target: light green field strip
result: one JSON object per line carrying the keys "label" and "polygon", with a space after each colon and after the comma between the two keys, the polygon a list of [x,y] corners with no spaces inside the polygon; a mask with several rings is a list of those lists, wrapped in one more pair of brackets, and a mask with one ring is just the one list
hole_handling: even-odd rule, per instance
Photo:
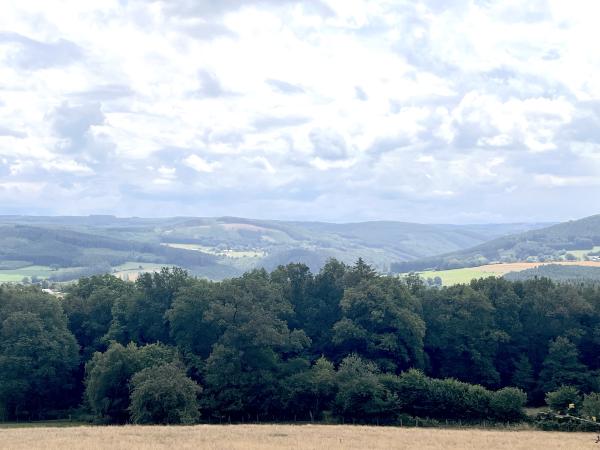
{"label": "light green field strip", "polygon": [[589,250],[571,250],[566,252],[569,253],[573,255],[579,259],[579,260],[583,260],[586,255],[593,252],[599,252],[600,250],[600,246],[594,246],[593,249]]}
{"label": "light green field strip", "polygon": [[165,243],[160,243],[162,245],[174,248],[196,251],[200,251],[205,253],[237,259],[238,258],[259,258],[265,256],[265,252],[258,250],[232,250],[226,249],[226,250],[194,244]]}
{"label": "light green field strip", "polygon": [[39,278],[43,279],[47,278],[58,271],[53,271],[50,267],[46,266],[28,266],[23,268],[8,270],[0,270],[0,282],[21,282],[25,277],[29,277],[36,276]]}
{"label": "light green field strip", "polygon": [[431,271],[419,272],[420,276],[425,279],[430,278],[440,277],[443,285],[447,286],[464,283],[468,283],[473,279],[484,278],[494,276],[498,277],[503,275],[505,272],[494,272],[479,270],[476,268],[463,268],[459,269],[455,269],[439,271]]}

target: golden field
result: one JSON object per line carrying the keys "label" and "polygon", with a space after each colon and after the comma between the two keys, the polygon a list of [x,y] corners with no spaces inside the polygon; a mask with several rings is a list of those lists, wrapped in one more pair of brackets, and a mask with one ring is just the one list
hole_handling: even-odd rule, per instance
{"label": "golden field", "polygon": [[468,283],[473,279],[484,278],[492,276],[501,277],[511,272],[517,272],[538,267],[544,265],[558,265],[573,266],[600,267],[600,261],[558,261],[554,262],[526,262],[504,263],[489,264],[480,266],[456,269],[424,271],[416,272],[424,278],[432,278],[439,276],[442,280],[443,285],[449,286],[457,284]]}
{"label": "golden field", "polygon": [[46,450],[69,449],[171,449],[247,449],[251,450],[298,449],[418,449],[436,450],[449,449],[501,449],[544,450],[567,449],[599,449],[600,445],[595,443],[596,435],[592,433],[568,433],[533,431],[514,431],[471,429],[451,429],[376,427],[341,425],[199,425],[190,427],[178,426],[86,426],[66,428],[0,428],[0,449],[42,449]]}

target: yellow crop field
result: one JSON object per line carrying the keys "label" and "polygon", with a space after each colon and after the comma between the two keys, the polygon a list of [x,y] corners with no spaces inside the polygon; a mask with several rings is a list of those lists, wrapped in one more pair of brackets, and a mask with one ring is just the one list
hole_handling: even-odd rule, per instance
{"label": "yellow crop field", "polygon": [[412,428],[327,425],[199,425],[190,427],[177,426],[111,426],[60,428],[0,428],[0,448],[5,449],[23,450],[40,449],[48,450],[69,449],[157,449],[229,449],[233,450],[318,449],[338,450],[347,449],[391,449],[432,450],[458,449],[462,450],[481,449],[530,450],[534,449],[555,450],[598,448],[595,434],[533,431],[507,431],[499,430]]}
{"label": "yellow crop field", "polygon": [[600,261],[559,261],[555,262],[523,262],[507,263],[489,264],[475,267],[434,271],[429,271],[417,272],[424,278],[432,278],[439,276],[442,280],[443,285],[447,286],[457,284],[468,283],[473,279],[483,278],[493,276],[499,277],[511,272],[515,272],[538,267],[542,265],[554,264],[572,266],[600,267]]}

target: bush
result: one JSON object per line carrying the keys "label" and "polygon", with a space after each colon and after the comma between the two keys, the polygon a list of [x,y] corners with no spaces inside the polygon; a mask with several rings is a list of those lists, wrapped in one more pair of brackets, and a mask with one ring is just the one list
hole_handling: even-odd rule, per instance
{"label": "bush", "polygon": [[399,399],[401,412],[413,416],[440,419],[461,420],[472,421],[490,419],[509,421],[522,419],[524,415],[523,408],[527,398],[524,392],[516,388],[505,388],[495,392],[488,390],[481,386],[469,384],[452,379],[433,379],[426,376],[419,370],[410,370],[401,374],[394,386]]}
{"label": "bush", "polygon": [[132,343],[126,346],[113,342],[104,353],[96,352],[92,358],[86,365],[85,396],[89,405],[97,420],[112,423],[126,423],[129,419],[130,381],[134,374],[145,368],[179,361],[176,349],[160,344],[151,344],[139,347]]}
{"label": "bush", "polygon": [[135,374],[132,379],[131,401],[129,409],[133,422],[139,424],[193,424],[199,419],[199,412],[197,396],[201,391],[200,386],[185,375],[185,370],[176,364],[165,364],[165,365],[149,367]]}
{"label": "bush", "polygon": [[489,404],[491,396],[491,392],[484,388],[478,385],[472,385],[452,379],[442,379],[444,380],[430,379],[430,391],[429,395],[430,409],[425,416],[446,419],[461,419],[470,420],[483,419],[489,417]]}
{"label": "bush", "polygon": [[493,393],[491,398],[490,405],[491,413],[496,419],[504,421],[515,421],[523,418],[523,408],[527,399],[527,395],[522,390],[517,388],[507,387]]}
{"label": "bush", "polygon": [[582,407],[582,412],[585,416],[590,417],[594,417],[600,419],[600,393],[591,393],[584,396]]}
{"label": "bush", "polygon": [[342,361],[336,376],[337,380],[338,391],[335,397],[334,406],[335,412],[344,419],[356,419],[361,422],[372,423],[389,420],[390,417],[395,418],[398,408],[397,396],[389,389],[394,383],[394,376],[388,374],[380,375],[376,365],[355,355],[350,355]]}
{"label": "bush", "polygon": [[[545,397],[546,403],[552,410],[560,413],[564,413],[568,412],[575,413],[581,405],[581,397],[578,389],[572,386],[563,386],[552,392],[547,393]],[[572,405],[576,406],[573,408],[569,407]]]}
{"label": "bush", "polygon": [[412,369],[402,373],[399,377],[399,381],[397,387],[397,395],[400,403],[400,407],[403,412],[412,416],[427,416],[432,409],[431,388],[431,379],[423,374],[420,370]]}
{"label": "bush", "polygon": [[576,417],[558,415],[547,412],[538,414],[534,422],[536,428],[546,431],[586,432],[597,432],[599,424],[594,422],[578,420]]}

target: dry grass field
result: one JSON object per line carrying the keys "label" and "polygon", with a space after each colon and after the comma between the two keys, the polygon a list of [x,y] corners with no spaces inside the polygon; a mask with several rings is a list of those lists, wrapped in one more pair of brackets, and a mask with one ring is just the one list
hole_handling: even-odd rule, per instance
{"label": "dry grass field", "polygon": [[418,273],[424,278],[432,278],[439,276],[442,280],[443,284],[447,286],[462,283],[468,283],[473,279],[492,276],[500,277],[508,273],[521,271],[538,267],[543,265],[554,264],[570,266],[600,267],[600,261],[557,261],[555,262],[526,262],[506,263],[490,264],[474,267],[433,271],[424,271]]}
{"label": "dry grass field", "polygon": [[474,449],[530,450],[535,449],[553,450],[564,449],[600,449],[600,444],[595,443],[596,435],[591,433],[567,433],[532,431],[512,431],[469,429],[447,429],[314,425],[199,425],[187,427],[151,426],[94,427],[86,426],[67,428],[0,428],[0,448],[20,450],[42,449],[46,450],[71,449],[153,449],[229,449],[233,450],[316,449],[335,450],[340,449],[413,449],[417,450]]}

